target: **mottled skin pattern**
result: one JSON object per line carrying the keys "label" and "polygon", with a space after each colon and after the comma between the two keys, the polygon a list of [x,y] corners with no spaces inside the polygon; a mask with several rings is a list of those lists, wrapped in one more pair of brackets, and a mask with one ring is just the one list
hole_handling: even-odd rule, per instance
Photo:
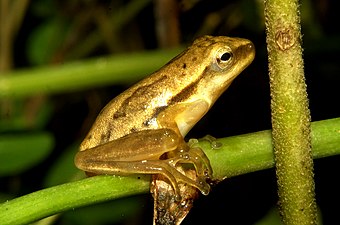
{"label": "mottled skin pattern", "polygon": [[[183,138],[187,133],[204,115],[218,98],[228,87],[236,76],[253,61],[255,50],[253,44],[248,40],[237,38],[204,36],[196,40],[191,46],[160,69],[136,84],[112,100],[100,113],[88,134],[80,146],[80,150],[76,156],[75,163],[80,169],[97,174],[126,174],[133,173],[160,174],[167,178],[175,190],[175,194],[179,196],[178,182],[186,183],[197,188],[204,194],[209,194],[209,185],[205,182],[206,178],[211,178],[212,172],[209,161],[201,149],[191,149],[185,143]],[[177,170],[176,166],[182,163],[190,163],[194,165],[198,178],[197,180],[190,179]]]}
{"label": "mottled skin pattern", "polygon": [[[211,66],[211,60],[207,60],[216,52],[212,51],[217,47],[226,43],[231,49],[236,48],[241,44],[235,38],[205,36],[197,40],[186,50],[150,76],[133,86],[114,99],[102,110],[88,135],[81,145],[81,150],[88,149],[121,137],[136,131],[148,129],[157,129],[158,127],[147,122],[152,118],[156,118],[159,112],[175,104],[193,101],[199,97],[212,104],[227,87],[217,88],[216,89],[211,77],[216,75],[209,70]],[[233,53],[234,57],[232,64],[238,65],[238,62],[245,58],[244,54]],[[228,83],[235,77],[226,77]],[[235,70],[243,69],[241,64]],[[248,64],[246,60],[243,64]],[[228,66],[233,68],[233,65]]]}

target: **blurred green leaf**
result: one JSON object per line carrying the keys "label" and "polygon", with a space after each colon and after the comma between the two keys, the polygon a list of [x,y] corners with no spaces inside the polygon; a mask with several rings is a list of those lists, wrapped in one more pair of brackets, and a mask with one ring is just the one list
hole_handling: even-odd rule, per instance
{"label": "blurred green leaf", "polygon": [[[11,110],[10,115],[6,115],[1,117],[0,122],[0,132],[4,133],[5,132],[14,132],[26,130],[39,129],[43,129],[49,121],[53,112],[53,108],[54,106],[51,101],[44,101],[40,106],[36,108],[34,113],[32,116],[32,112],[28,113],[27,106],[27,101],[22,99],[10,99],[10,106]],[[3,107],[3,104],[0,106]]]}
{"label": "blurred green leaf", "polygon": [[57,10],[59,9],[56,1],[52,0],[35,0],[31,2],[31,8],[34,15],[40,17],[44,17],[53,16],[59,12]]}
{"label": "blurred green leaf", "polygon": [[52,57],[57,49],[59,48],[64,41],[65,36],[67,33],[67,24],[65,21],[58,19],[49,20],[34,30],[29,38],[29,41],[27,50],[27,54],[30,61],[33,65],[47,64],[51,62]]}
{"label": "blurred green leaf", "polygon": [[45,158],[46,158],[51,151],[54,145],[54,140],[52,136],[48,133],[31,133],[27,134],[16,134],[0,135],[0,176],[17,174],[35,165],[40,162]]}
{"label": "blurred green leaf", "polygon": [[83,175],[81,176],[85,177],[85,173],[82,171],[76,168],[74,164],[74,157],[79,147],[79,143],[73,145],[66,149],[63,153],[55,162],[50,168],[48,174],[44,183],[45,183],[45,187],[49,187],[54,186],[72,181],[79,179],[81,178],[77,176]]}

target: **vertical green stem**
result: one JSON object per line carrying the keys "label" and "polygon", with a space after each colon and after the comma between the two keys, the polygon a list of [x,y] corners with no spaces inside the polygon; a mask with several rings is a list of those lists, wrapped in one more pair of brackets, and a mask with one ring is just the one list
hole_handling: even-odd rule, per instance
{"label": "vertical green stem", "polygon": [[265,0],[265,10],[269,67],[271,93],[272,123],[273,129],[272,133],[276,164],[276,169],[278,184],[279,202],[280,210],[284,224],[294,224],[298,225],[309,224],[317,224],[317,219],[313,175],[313,165],[311,148],[310,125],[310,116],[304,76],[301,42],[301,33],[299,13],[299,6],[297,0]]}

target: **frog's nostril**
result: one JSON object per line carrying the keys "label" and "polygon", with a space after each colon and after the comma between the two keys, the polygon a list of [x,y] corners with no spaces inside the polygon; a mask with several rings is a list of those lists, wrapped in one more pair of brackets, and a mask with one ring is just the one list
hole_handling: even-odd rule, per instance
{"label": "frog's nostril", "polygon": [[245,49],[249,52],[254,52],[255,51],[255,47],[253,43],[248,43],[245,47]]}

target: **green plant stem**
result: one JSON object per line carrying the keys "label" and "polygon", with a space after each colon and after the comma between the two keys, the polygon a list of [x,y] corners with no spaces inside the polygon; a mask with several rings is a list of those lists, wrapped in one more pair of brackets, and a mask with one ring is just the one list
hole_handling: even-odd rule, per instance
{"label": "green plant stem", "polygon": [[145,180],[140,180],[129,177],[97,176],[86,179],[57,186],[32,193],[12,200],[4,203],[0,206],[0,224],[6,224],[10,225],[19,224],[27,224],[54,214],[86,205],[90,203],[102,202],[108,200],[112,200],[117,198],[147,192],[150,183]]}
{"label": "green plant stem", "polygon": [[272,124],[273,132],[272,130],[276,167],[280,212],[283,223],[291,225],[317,224],[317,211],[315,199],[315,195],[313,175],[313,164],[311,147],[310,126],[310,116],[304,76],[301,42],[301,33],[299,13],[299,6],[297,0],[266,0],[265,5],[266,28],[267,34],[267,44],[269,63],[269,71],[271,92]]}
{"label": "green plant stem", "polygon": [[[42,190],[8,201],[0,205],[0,224],[5,225],[26,224],[57,213],[83,206],[136,194],[145,193],[149,192],[149,180],[148,176],[137,179],[133,177],[96,176],[78,181],[64,184]],[[203,141],[198,143],[204,150],[210,159],[214,174],[214,178],[220,180],[230,177],[270,168],[274,166],[274,159],[272,147],[271,131],[267,130],[259,132],[219,139],[217,141],[222,143],[222,147],[218,149],[212,149],[209,142]],[[340,118],[315,122],[312,125],[312,133],[313,155],[317,158],[340,154]]]}
{"label": "green plant stem", "polygon": [[9,97],[25,97],[37,94],[43,94],[64,93],[88,88],[120,83],[125,83],[135,81],[154,71],[171,59],[175,55],[179,53],[182,49],[174,49],[170,50],[162,50],[138,53],[124,54],[116,55],[112,56],[86,60],[79,62],[75,62],[57,66],[42,67],[38,68],[23,70],[19,70],[6,73],[5,76],[0,77],[0,98]]}

